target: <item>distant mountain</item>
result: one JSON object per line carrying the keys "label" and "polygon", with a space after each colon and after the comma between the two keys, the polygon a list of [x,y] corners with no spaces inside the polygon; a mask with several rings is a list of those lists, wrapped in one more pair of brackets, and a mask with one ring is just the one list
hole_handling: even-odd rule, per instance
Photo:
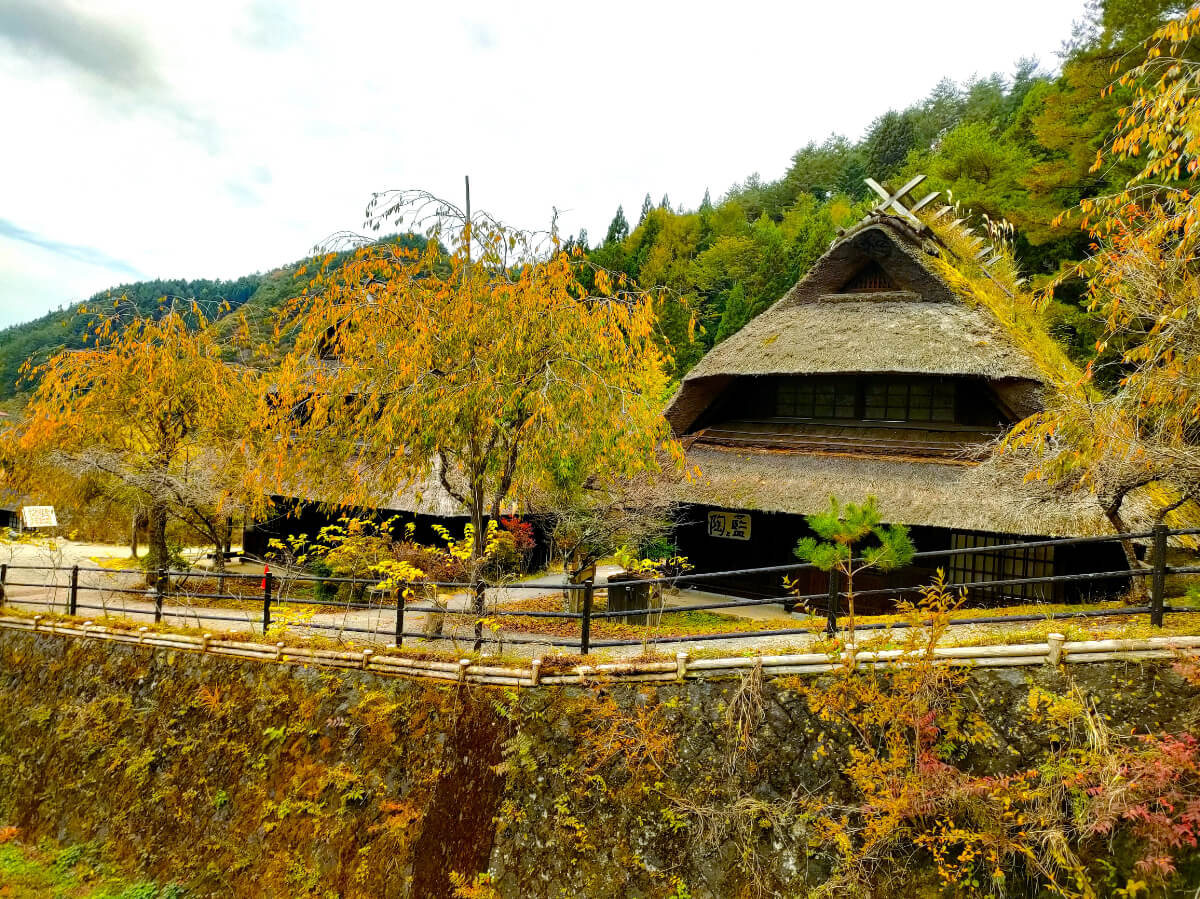
{"label": "distant mountain", "polygon": [[27,359],[42,361],[61,348],[80,348],[93,311],[100,314],[113,308],[114,300],[133,304],[140,313],[153,315],[163,297],[194,299],[210,318],[220,318],[227,303],[228,310],[242,308],[262,291],[273,297],[293,283],[294,266],[267,275],[255,274],[232,280],[197,279],[152,280],[121,285],[98,293],[85,301],[25,323],[12,326],[0,331],[0,401],[17,394],[21,367]]}
{"label": "distant mountain", "polygon": [[[15,408],[21,403],[6,402],[28,389],[19,384],[21,367],[27,359],[41,362],[62,348],[82,348],[88,323],[96,316],[113,310],[117,300],[125,310],[131,303],[141,315],[153,315],[163,307],[162,298],[195,301],[219,331],[232,332],[234,320],[230,313],[241,311],[248,323],[253,345],[272,340],[275,313],[287,302],[301,293],[317,270],[310,258],[263,273],[256,273],[233,280],[196,279],[152,280],[120,285],[98,293],[87,300],[31,321],[0,330],[0,405]],[[426,237],[406,234],[386,236],[381,240],[421,251],[426,245]],[[336,270],[352,253],[348,251],[335,253],[328,263],[329,270]],[[279,349],[287,351],[290,347],[284,338]],[[307,262],[309,275],[301,275],[300,270]]]}

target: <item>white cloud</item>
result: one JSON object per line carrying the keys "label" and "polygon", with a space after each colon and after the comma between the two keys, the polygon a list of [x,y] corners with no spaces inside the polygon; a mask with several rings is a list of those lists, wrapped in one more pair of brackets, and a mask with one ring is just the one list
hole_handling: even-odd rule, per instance
{"label": "white cloud", "polygon": [[[21,229],[117,259],[151,277],[234,277],[300,257],[332,231],[357,227],[371,190],[417,186],[457,198],[469,172],[474,203],[521,227],[543,227],[558,206],[564,230],[602,234],[618,203],[636,211],[645,193],[694,206],[708,187],[715,196],[753,171],[777,177],[797,147],[835,131],[858,137],[876,115],[919,99],[944,75],[958,79],[1012,69],[1017,57],[1036,54],[1047,64],[1083,9],[1081,0],[1013,0],[1002,10],[984,2],[862,0],[853,10],[827,4],[609,2],[600,6],[554,3],[432,5],[345,1],[335,6],[279,0],[215,0],[201,7],[148,0],[94,0],[85,6],[54,0],[0,0],[0,91],[6,106],[0,185],[4,218]],[[76,262],[58,268],[17,261],[26,246],[7,244],[0,260],[0,322],[24,319],[125,279],[127,273]]]}

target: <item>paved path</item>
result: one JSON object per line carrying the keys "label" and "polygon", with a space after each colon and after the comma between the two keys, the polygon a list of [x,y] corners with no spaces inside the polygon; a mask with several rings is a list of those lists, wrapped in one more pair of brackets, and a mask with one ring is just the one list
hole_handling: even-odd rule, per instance
{"label": "paved path", "polygon": [[[141,573],[135,570],[96,570],[100,559],[128,559],[127,548],[61,541],[54,550],[30,546],[0,547],[0,562],[9,562],[6,597],[16,608],[66,611],[71,572],[36,570],[22,566],[80,566],[79,615],[100,618],[107,614],[151,622],[155,606],[153,594],[145,588]],[[273,607],[272,622],[302,633],[319,634],[351,642],[395,642],[395,607],[390,601],[377,608],[329,612],[327,606],[315,612],[302,606]],[[234,605],[210,605],[211,601],[188,600],[187,583],[175,584],[162,618],[164,624],[218,631],[261,633],[262,612],[256,595]],[[475,629],[468,592],[441,597],[447,608],[441,640],[405,636],[406,645],[428,645],[432,648],[470,651]],[[559,594],[565,581],[562,574],[546,574],[504,587],[488,589],[488,609],[521,598]],[[684,646],[707,649],[726,648],[736,652],[809,643],[806,634],[782,637],[662,643],[657,648],[670,651]],[[578,651],[578,641],[527,634],[501,634],[504,652],[531,655]],[[782,627],[799,625],[776,604],[717,610],[739,618],[779,621]],[[731,599],[726,596],[688,589],[666,596],[667,608]],[[409,611],[405,616],[405,634],[426,634],[430,613]],[[641,645],[597,648],[603,654],[616,657],[638,655],[647,647]],[[252,574],[256,594],[260,574],[255,565],[230,565],[229,573]],[[603,587],[619,566],[602,566],[597,575],[597,586]],[[286,579],[277,577],[277,598],[286,600],[288,589]],[[485,634],[495,650],[494,634],[488,629]],[[195,577],[211,579],[214,575],[204,570]],[[416,597],[411,604],[429,605]]]}
{"label": "paved path", "polygon": [[[55,550],[25,546],[0,546],[0,563],[9,563],[6,597],[16,608],[66,611],[70,571],[40,571],[18,566],[98,568],[96,559],[128,558],[127,548],[62,541]],[[386,644],[395,642],[395,606],[389,601],[376,608],[331,612],[326,605],[318,611],[301,606],[273,607],[273,624],[286,624],[291,631],[334,638],[349,643],[372,642]],[[98,619],[107,614],[151,622],[154,614],[154,599],[136,570],[81,570],[79,577],[79,615]],[[261,633],[262,609],[256,593],[261,572],[254,565],[232,565],[229,571],[251,575],[255,595],[236,605],[211,605],[212,600],[189,600],[185,591],[173,594],[163,613],[164,624],[208,630]],[[673,640],[619,647],[595,646],[596,654],[617,658],[640,655],[649,648],[668,653],[684,648],[701,651],[721,650],[733,655],[802,648],[823,636],[818,632],[786,635],[680,641]],[[442,596],[447,608],[440,639],[405,636],[405,644],[467,653],[473,645],[474,623],[468,592]],[[502,652],[531,656],[578,652],[578,640],[502,632]],[[563,584],[562,574],[547,574],[487,592],[488,609],[521,598],[559,594]],[[778,604],[713,610],[737,618],[779,623],[779,628],[802,627],[808,616],[786,614]],[[666,596],[666,608],[727,601],[732,597],[688,588]],[[429,613],[408,611],[404,627],[406,635],[425,635],[429,624]],[[977,625],[960,625],[949,628],[950,643],[976,636]],[[602,587],[619,567],[610,565],[598,571],[597,584]],[[486,628],[487,643],[493,653],[497,648],[493,632]],[[280,581],[277,596],[286,601],[288,584]],[[210,572],[197,572],[196,578],[212,578]],[[412,605],[429,603],[413,598]],[[730,632],[739,629],[731,620]],[[597,634],[593,642],[604,642]]]}

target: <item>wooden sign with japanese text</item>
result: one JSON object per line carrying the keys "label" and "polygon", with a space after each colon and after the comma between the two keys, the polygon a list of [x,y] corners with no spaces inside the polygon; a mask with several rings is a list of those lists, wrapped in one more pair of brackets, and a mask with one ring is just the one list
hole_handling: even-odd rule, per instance
{"label": "wooden sign with japanese text", "polygon": [[708,516],[708,536],[713,537],[738,540],[749,540],[751,532],[750,517],[749,513],[717,511],[709,511]]}

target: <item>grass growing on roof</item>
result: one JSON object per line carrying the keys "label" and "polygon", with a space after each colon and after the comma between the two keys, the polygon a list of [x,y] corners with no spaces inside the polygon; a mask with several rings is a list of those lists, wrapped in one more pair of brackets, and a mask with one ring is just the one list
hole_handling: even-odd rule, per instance
{"label": "grass growing on roof", "polygon": [[928,262],[937,274],[970,306],[982,305],[1004,326],[1007,336],[1030,356],[1049,384],[1064,390],[1093,390],[1085,385],[1083,370],[1070,359],[1062,345],[1051,335],[1046,326],[1041,306],[1036,296],[1018,284],[1015,264],[1009,255],[1003,254],[1000,262],[986,270],[973,259],[977,247],[946,223],[936,222],[927,216],[925,222],[957,258],[952,262],[943,257],[930,257]]}

